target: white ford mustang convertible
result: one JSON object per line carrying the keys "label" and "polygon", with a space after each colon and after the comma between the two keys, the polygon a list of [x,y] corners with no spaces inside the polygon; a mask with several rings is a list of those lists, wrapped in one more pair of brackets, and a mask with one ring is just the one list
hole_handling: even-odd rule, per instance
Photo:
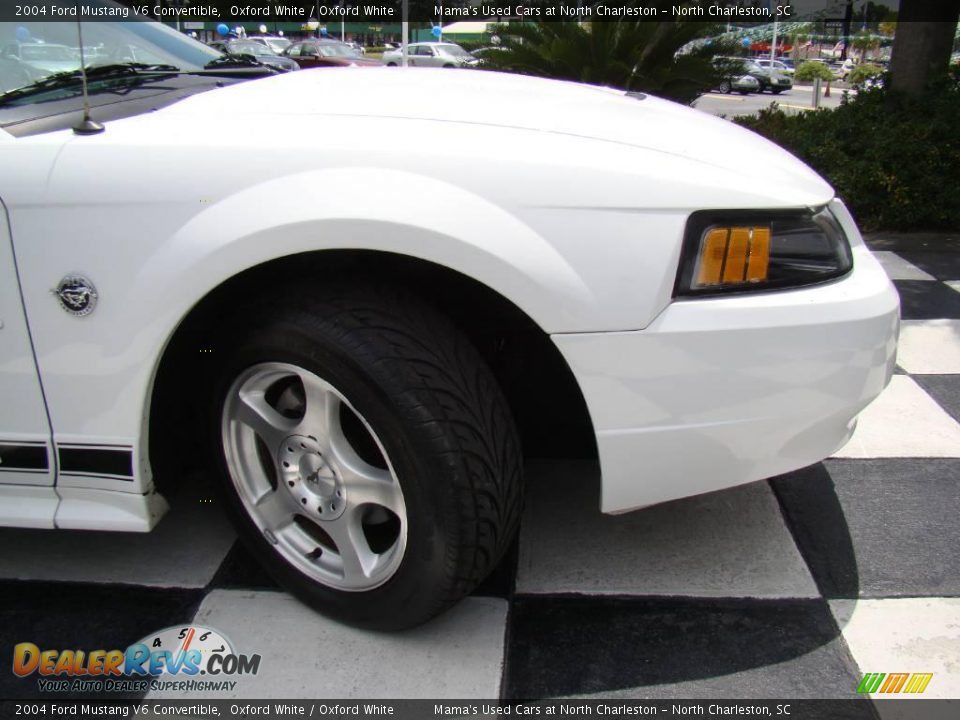
{"label": "white ford mustang convertible", "polygon": [[442,611],[477,585],[503,555],[519,524],[524,456],[560,453],[599,459],[602,512],[616,513],[769,477],[820,461],[849,439],[857,414],[886,386],[894,367],[899,298],[841,202],[824,180],[777,146],[726,121],[655,98],[595,87],[480,71],[318,68],[278,76],[244,58],[228,58],[157,23],[83,23],[81,44],[76,23],[0,23],[0,47],[57,45],[85,52],[87,94],[79,72],[47,69],[11,52],[0,63],[0,525],[146,532],[160,522],[178,485],[201,471],[217,479],[242,539],[276,578],[305,602],[346,623],[381,629],[412,626]]}

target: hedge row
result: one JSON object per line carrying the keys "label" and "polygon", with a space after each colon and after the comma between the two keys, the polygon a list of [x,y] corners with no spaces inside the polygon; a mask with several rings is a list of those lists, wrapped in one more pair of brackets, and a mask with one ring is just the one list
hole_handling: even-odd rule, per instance
{"label": "hedge row", "polygon": [[960,222],[960,85],[954,83],[920,98],[903,97],[879,88],[863,92],[835,109],[788,115],[774,106],[755,117],[740,117],[735,121],[771,139],[802,159],[827,179],[849,206],[863,228],[869,230],[958,230]]}

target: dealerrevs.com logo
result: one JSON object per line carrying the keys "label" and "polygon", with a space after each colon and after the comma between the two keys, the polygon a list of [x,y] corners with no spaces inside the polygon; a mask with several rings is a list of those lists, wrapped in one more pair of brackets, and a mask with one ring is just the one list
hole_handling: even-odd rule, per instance
{"label": "dealerrevs.com logo", "polygon": [[233,690],[238,682],[233,677],[258,674],[261,661],[260,654],[238,654],[229,640],[217,630],[201,626],[173,626],[151,634],[122,650],[42,649],[33,643],[23,642],[14,646],[13,671],[20,678],[38,675],[38,689],[43,692],[97,692],[202,691]]}

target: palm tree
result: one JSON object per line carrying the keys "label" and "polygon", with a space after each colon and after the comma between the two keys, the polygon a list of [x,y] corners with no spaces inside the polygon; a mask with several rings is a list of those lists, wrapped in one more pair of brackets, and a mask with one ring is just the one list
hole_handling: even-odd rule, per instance
{"label": "palm tree", "polygon": [[720,31],[716,24],[685,21],[673,22],[657,22],[630,20],[607,20],[587,25],[571,21],[516,24],[497,28],[502,50],[486,55],[485,66],[494,69],[609,86],[631,91],[641,91],[688,103],[717,83],[717,74],[710,61],[712,56],[727,49],[706,39]]}

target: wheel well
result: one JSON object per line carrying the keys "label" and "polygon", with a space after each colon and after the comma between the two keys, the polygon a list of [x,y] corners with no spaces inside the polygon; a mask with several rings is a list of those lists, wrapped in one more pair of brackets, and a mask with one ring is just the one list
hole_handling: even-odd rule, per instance
{"label": "wheel well", "polygon": [[444,266],[397,254],[352,250],[318,252],[281,258],[250,269],[224,282],[201,300],[182,321],[162,354],[152,392],[149,431],[150,456],[155,481],[160,491],[169,491],[177,479],[201,469],[207,455],[202,443],[209,409],[196,399],[205,396],[207,369],[216,364],[205,346],[216,328],[267,294],[270,288],[288,283],[291,277],[356,277],[359,282],[399,284],[449,317],[478,349],[496,377],[506,397],[520,433],[525,457],[597,457],[593,427],[580,388],[562,355],[545,332],[519,308],[487,286]]}

